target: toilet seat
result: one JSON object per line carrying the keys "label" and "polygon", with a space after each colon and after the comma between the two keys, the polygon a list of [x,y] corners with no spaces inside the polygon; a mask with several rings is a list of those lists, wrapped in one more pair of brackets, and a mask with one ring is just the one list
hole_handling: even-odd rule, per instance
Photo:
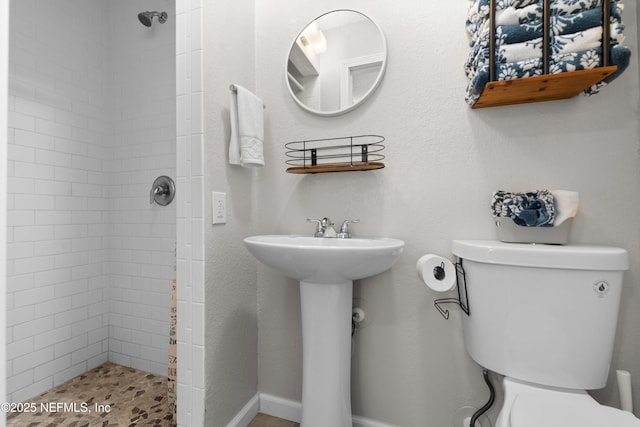
{"label": "toilet seat", "polygon": [[510,427],[567,427],[571,426],[592,427],[614,426],[619,427],[640,427],[640,420],[631,414],[612,407],[600,405],[587,394],[573,394],[563,393],[563,396],[556,395],[526,394],[517,395],[512,406],[510,414]]}

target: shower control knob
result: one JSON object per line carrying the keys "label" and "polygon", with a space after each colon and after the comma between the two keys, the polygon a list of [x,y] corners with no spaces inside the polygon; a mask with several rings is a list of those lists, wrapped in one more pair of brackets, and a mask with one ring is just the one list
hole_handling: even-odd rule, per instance
{"label": "shower control knob", "polygon": [[150,204],[156,203],[161,206],[166,206],[171,203],[175,195],[175,183],[170,177],[166,176],[159,176],[153,183],[150,192]]}

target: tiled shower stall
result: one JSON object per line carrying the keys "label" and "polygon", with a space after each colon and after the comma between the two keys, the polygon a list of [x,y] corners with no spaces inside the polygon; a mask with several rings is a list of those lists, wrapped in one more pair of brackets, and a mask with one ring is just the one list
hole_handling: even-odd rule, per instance
{"label": "tiled shower stall", "polygon": [[[170,20],[163,26],[143,27],[136,18],[141,5],[124,2],[91,1],[87,2],[11,2],[10,49],[9,244],[8,317],[9,401],[22,401],[108,360],[166,376],[169,314],[169,284],[175,264],[175,203],[165,207],[149,204],[150,185],[158,175],[175,176],[175,20]],[[173,9],[173,1],[155,5]]]}
{"label": "tiled shower stall", "polygon": [[[203,313],[202,300],[195,307],[191,286],[202,282],[202,274],[191,267],[202,268],[203,255],[195,249],[202,238],[193,238],[190,231],[202,227],[202,211],[192,207],[192,201],[201,198],[202,169],[199,157],[191,161],[201,147],[202,131],[197,128],[199,84],[191,84],[192,61],[197,62],[200,2],[180,0],[143,1],[111,0],[63,1],[11,0],[10,21],[8,166],[7,401],[19,403],[108,360],[161,375],[167,375],[170,283],[176,267],[182,274],[179,303],[185,313]],[[191,405],[202,406],[202,386],[192,390],[191,369],[202,370],[203,350],[192,355],[192,341],[200,343],[202,331],[192,334],[190,315],[186,315],[180,325],[179,348],[186,362],[180,366],[178,423],[187,424],[193,415]],[[149,193],[154,179],[161,174],[173,177],[179,189],[175,202],[166,207],[150,204]],[[145,10],[167,10],[169,21],[147,28],[138,21],[137,14]]]}

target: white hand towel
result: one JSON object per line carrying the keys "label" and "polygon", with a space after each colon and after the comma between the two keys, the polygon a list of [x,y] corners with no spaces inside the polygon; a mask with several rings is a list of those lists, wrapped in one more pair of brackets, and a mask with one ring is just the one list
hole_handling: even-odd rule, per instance
{"label": "white hand towel", "polygon": [[263,144],[264,134],[263,104],[262,100],[246,89],[238,85],[235,85],[236,91],[232,93],[230,105],[230,124],[231,132],[229,146],[229,163],[239,165],[245,167],[257,167],[264,166]]}

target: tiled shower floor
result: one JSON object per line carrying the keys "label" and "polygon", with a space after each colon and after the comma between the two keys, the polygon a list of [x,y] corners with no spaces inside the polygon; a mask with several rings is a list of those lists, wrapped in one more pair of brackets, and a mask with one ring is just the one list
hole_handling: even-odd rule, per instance
{"label": "tiled shower floor", "polygon": [[167,378],[111,363],[106,363],[66,382],[25,403],[29,409],[36,409],[36,412],[24,412],[7,418],[7,426],[34,427],[40,426],[107,427],[142,426],[160,426],[164,427],[175,426],[174,416],[169,409],[167,398]]}

